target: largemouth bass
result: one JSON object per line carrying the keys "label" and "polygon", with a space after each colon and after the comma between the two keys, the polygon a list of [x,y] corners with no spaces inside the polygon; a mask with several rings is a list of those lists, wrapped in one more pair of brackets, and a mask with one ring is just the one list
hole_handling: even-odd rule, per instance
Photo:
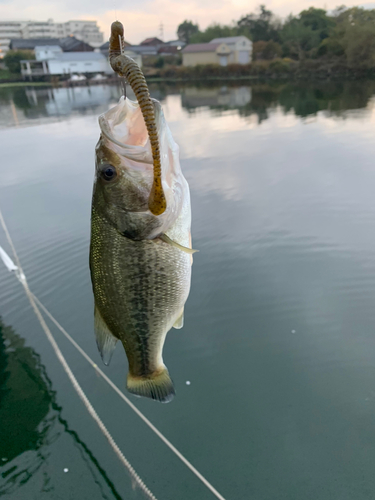
{"label": "largemouth bass", "polygon": [[[90,267],[95,303],[95,332],[98,347],[104,362],[108,364],[118,339],[123,344],[128,360],[127,389],[132,393],[164,402],[170,401],[175,394],[174,387],[162,357],[162,352],[166,334],[172,327],[179,328],[183,327],[183,312],[190,288],[192,257],[190,229],[191,219],[189,186],[181,171],[179,160],[179,151],[166,122],[159,102],[149,98],[134,102],[122,97],[117,105],[99,117],[101,135],[96,147],[96,173],[93,191],[91,228]],[[121,67],[134,64],[117,50],[119,23],[113,23],[111,36],[112,66],[122,75]],[[159,155],[159,166],[154,159]]]}

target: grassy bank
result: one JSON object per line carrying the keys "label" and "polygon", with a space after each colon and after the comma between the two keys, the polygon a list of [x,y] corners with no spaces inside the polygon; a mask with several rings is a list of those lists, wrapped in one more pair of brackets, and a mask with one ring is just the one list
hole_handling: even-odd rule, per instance
{"label": "grassy bank", "polygon": [[276,59],[269,61],[255,61],[248,65],[244,65],[232,64],[225,67],[217,65],[199,65],[192,67],[178,66],[165,68],[160,70],[152,75],[146,76],[149,80],[160,81],[217,80],[254,80],[259,79],[294,80],[298,79],[303,80],[325,80],[329,79],[344,80],[351,80],[375,77],[375,68],[350,68],[343,62],[339,60],[305,60],[300,62],[285,58],[283,59]]}
{"label": "grassy bank", "polygon": [[49,82],[34,82],[16,81],[12,81],[14,82],[9,82],[1,83],[0,81],[0,88],[13,87],[18,87],[43,86],[51,86],[53,85]]}
{"label": "grassy bank", "polygon": [[[202,82],[229,81],[233,82],[240,81],[265,81],[269,80],[288,81],[348,81],[375,78],[375,68],[350,68],[345,62],[338,60],[307,59],[300,62],[285,58],[268,61],[255,61],[248,65],[231,64],[225,67],[217,65],[198,65],[193,67],[177,66],[170,66],[157,70],[153,68],[142,68],[146,78],[149,82]],[[0,87],[21,86],[58,86],[67,85],[66,81],[61,80],[47,81],[26,81],[12,74],[13,78],[8,80],[0,78]],[[103,82],[95,81],[91,84],[106,83],[116,83],[118,79],[113,77]],[[84,85],[90,84],[90,80],[79,84]]]}

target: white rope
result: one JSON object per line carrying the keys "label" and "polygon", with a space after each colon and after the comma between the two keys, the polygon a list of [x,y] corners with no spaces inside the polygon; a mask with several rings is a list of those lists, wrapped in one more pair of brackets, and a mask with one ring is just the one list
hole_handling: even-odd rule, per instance
{"label": "white rope", "polygon": [[[182,454],[147,418],[125,395],[85,352],[68,333],[29,289],[26,284],[28,297],[31,298],[36,308],[36,303],[71,343],[97,372],[126,403],[146,424],[171,450],[219,500],[226,500],[213,486]],[[21,284],[23,278],[27,283],[21,268],[18,257],[6,226],[0,208],[0,221],[7,237],[9,243],[11,247],[17,264],[21,274]],[[136,473],[128,461],[127,462],[136,475]],[[43,323],[45,324],[42,316],[37,308],[39,314],[42,318]],[[144,485],[153,497],[149,498],[155,498],[145,485]],[[50,334],[54,343],[55,343],[51,333]],[[66,363],[69,372],[70,369]],[[57,350],[59,349],[56,343]],[[126,458],[121,454],[124,459]],[[139,480],[141,481],[138,475]]]}
{"label": "white rope", "polygon": [[[129,472],[131,476],[143,492],[152,500],[158,500],[148,488],[137,473],[130,463],[123,454],[100,418],[93,407],[79,384],[58,346],[41,313],[36,304],[36,300],[40,305],[40,303],[32,293],[29,288],[26,278],[24,274],[17,254],[3,217],[0,209],[0,221],[13,252],[17,264],[18,272],[17,276],[22,285],[38,319],[59,360],[72,383],[74,388],[90,414],[97,424],[120,460]],[[4,251],[2,249],[1,255],[2,259]],[[44,306],[42,306],[44,311]]]}

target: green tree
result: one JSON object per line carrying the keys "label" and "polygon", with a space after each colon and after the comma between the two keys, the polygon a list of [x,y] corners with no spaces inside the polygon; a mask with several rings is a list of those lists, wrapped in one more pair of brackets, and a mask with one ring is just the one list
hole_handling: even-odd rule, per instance
{"label": "green tree", "polygon": [[6,66],[11,73],[17,74],[21,74],[21,66],[20,61],[27,59],[36,59],[33,53],[27,50],[9,50],[5,55],[3,60]]}
{"label": "green tree", "polygon": [[343,54],[349,67],[354,68],[373,68],[375,65],[375,9],[369,10],[357,7],[340,11],[336,17],[336,26],[331,36],[325,40],[319,50],[330,55],[339,55]]}
{"label": "green tree", "polygon": [[299,15],[300,20],[303,26],[311,28],[312,31],[317,31],[321,40],[322,40],[328,37],[332,28],[335,26],[335,22],[333,18],[328,16],[324,9],[319,9],[311,7],[307,10],[303,10]]}
{"label": "green tree", "polygon": [[177,29],[177,33],[178,39],[183,41],[186,43],[190,43],[190,39],[194,34],[199,33],[199,26],[191,21],[187,20],[184,21],[184,22],[179,25]]}
{"label": "green tree", "polygon": [[9,50],[6,54],[3,59],[4,63],[11,73],[17,74],[21,74],[21,69],[20,60],[27,60],[35,59],[34,54],[30,51],[13,50]]}
{"label": "green tree", "polygon": [[289,16],[284,25],[281,33],[281,37],[283,44],[283,48],[284,56],[288,56],[295,59],[302,60],[307,56],[312,49],[317,49],[321,41],[318,31],[311,28],[311,26],[307,26],[302,22],[300,18]]}
{"label": "green tree", "polygon": [[269,41],[259,41],[253,43],[253,60],[270,60],[279,57],[281,57],[282,53],[282,48],[280,44],[271,40]]}
{"label": "green tree", "polygon": [[156,69],[157,68],[163,68],[165,64],[165,61],[163,57],[161,56],[159,56],[154,65]]}
{"label": "green tree", "polygon": [[241,18],[237,23],[240,33],[249,36],[253,42],[270,40],[279,41],[279,32],[281,27],[279,22],[271,11],[266,9],[265,5],[260,5],[258,13],[251,13]]}
{"label": "green tree", "polygon": [[191,39],[191,43],[209,43],[212,39],[217,38],[235,36],[237,35],[237,31],[236,27],[232,26],[217,24],[213,24],[208,26],[205,31],[195,34]]}

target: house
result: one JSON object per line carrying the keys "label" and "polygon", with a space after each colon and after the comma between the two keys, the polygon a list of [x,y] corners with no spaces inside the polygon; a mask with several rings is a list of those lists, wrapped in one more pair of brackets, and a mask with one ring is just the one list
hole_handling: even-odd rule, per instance
{"label": "house", "polygon": [[9,46],[10,49],[15,50],[35,50],[35,46],[60,46],[64,52],[70,52],[74,51],[81,52],[85,52],[94,51],[94,48],[88,44],[78,39],[73,36],[62,38],[43,38],[23,39],[19,38],[15,39],[11,39]]}
{"label": "house", "polygon": [[[99,47],[100,52],[107,53],[108,56],[109,46],[109,41],[107,41]],[[129,42],[125,41],[123,41],[123,47],[126,48],[131,46],[131,44]]]}
{"label": "house", "polygon": [[141,46],[160,46],[164,44],[164,42],[158,38],[156,37],[149,37],[151,38],[147,38],[140,43]]}
{"label": "house", "polygon": [[[30,60],[25,60],[21,61],[21,73],[24,78],[28,77],[44,75],[63,75],[77,73],[105,73],[110,74],[113,72],[106,58],[103,54],[95,52],[59,52],[55,51],[48,59]],[[38,55],[40,58],[40,50],[38,47]]]}
{"label": "house", "polygon": [[149,45],[151,46],[145,45],[133,45],[132,44],[131,49],[133,52],[142,56],[156,56],[158,52],[159,46],[155,46]]}
{"label": "house", "polygon": [[[142,67],[142,54],[138,53],[133,50],[133,46],[129,43],[125,41],[124,42],[123,47],[124,47],[123,51],[124,55],[126,55],[133,59],[138,65],[138,66]],[[109,42],[105,42],[100,48],[100,52],[108,59],[109,55]]]}
{"label": "house", "polygon": [[188,45],[181,51],[183,55],[183,66],[194,66],[200,64],[219,64],[222,66],[235,63],[240,64],[248,64],[251,62],[252,52],[252,43],[246,36],[240,36],[236,37],[226,37],[213,39],[209,43],[199,44],[192,44]]}
{"label": "house", "polygon": [[94,47],[83,41],[76,38],[77,37],[71,36],[67,36],[69,37],[61,38],[60,41],[60,45],[63,51],[66,52],[85,52],[94,51]]}
{"label": "house", "polygon": [[67,53],[65,52],[58,55],[54,58],[48,60],[48,64],[49,74],[54,75],[59,75],[77,73],[108,73],[112,71],[106,58],[101,53],[91,52],[73,52]]}
{"label": "house", "polygon": [[142,67],[143,62],[142,59],[142,55],[132,50],[132,47],[130,47],[124,49],[123,54],[129,57],[135,61],[138,65],[140,67]]}
{"label": "house", "polygon": [[167,55],[165,56],[171,55],[175,55],[181,52],[181,47],[180,50],[177,46],[173,46],[167,45],[165,44],[158,48],[157,53],[160,55]]}
{"label": "house", "polygon": [[34,50],[36,46],[42,46],[44,45],[55,46],[60,44],[60,38],[44,38],[36,39],[38,38],[30,39],[14,38],[10,40],[9,47],[10,50]]}
{"label": "house", "polygon": [[55,58],[63,52],[61,47],[58,45],[45,45],[43,46],[36,46],[34,50],[35,54],[35,58],[37,61],[41,61]]}
{"label": "house", "polygon": [[231,53],[230,48],[224,43],[202,43],[198,44],[192,44],[188,45],[182,50],[183,62],[183,66],[194,66],[200,64],[218,64],[222,66],[226,66]]}
{"label": "house", "polygon": [[180,50],[185,47],[186,43],[184,41],[180,40],[170,40],[172,41],[164,42],[166,43],[163,45],[175,46],[180,48],[177,50]]}
{"label": "house", "polygon": [[252,41],[245,36],[236,36],[232,37],[215,38],[210,43],[225,43],[231,50],[231,54],[228,63],[247,64],[251,63],[252,55]]}

